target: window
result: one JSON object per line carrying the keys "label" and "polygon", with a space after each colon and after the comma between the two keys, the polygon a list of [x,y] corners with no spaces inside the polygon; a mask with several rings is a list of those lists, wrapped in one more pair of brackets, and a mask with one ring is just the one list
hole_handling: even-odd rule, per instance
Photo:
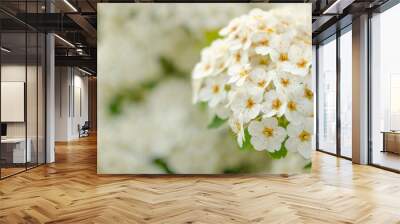
{"label": "window", "polygon": [[318,51],[318,122],[318,146],[320,150],[332,153],[336,153],[336,74],[336,40],[334,39],[319,46]]}
{"label": "window", "polygon": [[[317,52],[316,45],[313,45],[312,48],[312,71],[311,69],[312,75],[312,89],[315,95],[317,93],[316,86],[317,86],[316,81],[316,71],[317,65],[316,67],[317,61]],[[315,149],[316,149],[316,130],[317,124],[316,107],[314,106],[314,112],[313,110],[314,116],[314,124],[313,122],[314,129],[314,133],[312,141],[312,148]],[[314,105],[317,105],[316,104],[316,97],[314,97]]]}
{"label": "window", "polygon": [[379,14],[374,15],[371,19],[372,33],[371,65],[372,69],[371,74],[371,97],[370,101],[371,107],[370,115],[371,125],[371,135],[372,147],[370,157],[373,164],[396,170],[400,170],[400,102],[398,97],[400,96],[400,64],[398,58],[398,52],[400,52],[400,46],[398,41],[400,38],[400,34],[396,28],[400,19],[400,5],[397,5]]}
{"label": "window", "polygon": [[[45,162],[45,62],[46,55],[45,48],[45,34],[26,26],[3,12],[0,12],[0,16],[6,21],[15,23],[11,29],[5,23],[0,25],[0,84],[1,95],[0,99],[1,125],[0,164],[0,178],[4,178],[37,166]],[[40,11],[40,6],[44,4],[44,1],[24,2],[20,1],[18,5],[21,15],[24,13],[36,13]],[[1,2],[0,6],[4,6],[13,2]]]}
{"label": "window", "polygon": [[351,27],[348,27],[351,29],[344,33],[340,37],[340,145],[340,154],[345,157],[352,158],[352,36]]}
{"label": "window", "polygon": [[390,110],[389,120],[390,130],[400,130],[400,101],[398,97],[399,95],[400,97],[400,73],[393,73],[395,74],[390,74],[390,83],[389,81],[390,89],[390,103],[389,105],[390,107],[389,112]]}

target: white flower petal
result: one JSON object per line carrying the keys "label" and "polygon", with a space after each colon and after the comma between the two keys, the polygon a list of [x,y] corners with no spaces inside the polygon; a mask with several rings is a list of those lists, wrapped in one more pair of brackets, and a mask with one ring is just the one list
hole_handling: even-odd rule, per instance
{"label": "white flower petal", "polygon": [[263,128],[263,124],[262,126],[261,122],[257,121],[251,121],[248,127],[248,130],[251,136],[255,136],[259,134],[259,132],[260,134]]}
{"label": "white flower petal", "polygon": [[266,147],[269,152],[279,151],[281,146],[281,143],[277,141],[269,141],[269,143],[267,147]]}
{"label": "white flower petal", "polygon": [[252,137],[251,139],[251,143],[255,150],[260,151],[265,150],[267,145],[265,141],[261,138],[257,137]]}
{"label": "white flower petal", "polygon": [[262,46],[258,46],[260,47],[256,47],[255,50],[256,53],[262,55],[269,55],[274,56],[276,55],[272,48],[270,47]]}
{"label": "white flower petal", "polygon": [[299,124],[295,125],[297,124],[290,123],[287,128],[287,132],[290,137],[297,137],[303,129],[303,125]]}

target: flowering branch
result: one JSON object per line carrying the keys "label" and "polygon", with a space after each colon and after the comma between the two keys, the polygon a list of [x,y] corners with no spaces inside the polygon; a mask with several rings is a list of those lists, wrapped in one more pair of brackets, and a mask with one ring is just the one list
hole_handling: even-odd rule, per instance
{"label": "flowering branch", "polygon": [[227,120],[232,130],[236,135],[238,143],[241,149],[253,149],[259,151],[267,151],[270,157],[276,159],[284,158],[288,152],[296,152],[300,154],[306,159],[310,159],[313,130],[313,92],[311,88],[311,31],[299,24],[288,15],[276,14],[258,9],[254,9],[248,14],[235,18],[225,27],[219,31],[219,38],[211,42],[209,46],[203,49],[201,53],[201,60],[194,68],[192,74],[194,103],[205,102],[214,113],[215,117],[209,127],[218,127]]}

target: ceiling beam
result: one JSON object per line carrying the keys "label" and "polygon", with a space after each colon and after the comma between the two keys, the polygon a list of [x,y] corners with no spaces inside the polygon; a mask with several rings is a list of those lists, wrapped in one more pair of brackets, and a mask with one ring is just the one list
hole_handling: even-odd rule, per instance
{"label": "ceiling beam", "polygon": [[78,14],[72,13],[74,14],[67,14],[67,16],[79,26],[80,26],[85,33],[89,36],[86,41],[92,46],[96,46],[97,38],[97,32],[96,28],[91,25],[86,18],[81,15],[82,14]]}
{"label": "ceiling beam", "polygon": [[345,9],[355,1],[356,0],[337,0],[333,2],[331,4],[323,10],[323,14],[342,14],[344,10]]}
{"label": "ceiling beam", "polygon": [[97,60],[95,57],[88,56],[55,56],[55,65],[58,66],[72,66],[87,67],[96,72]]}
{"label": "ceiling beam", "polygon": [[60,13],[17,13],[16,18],[26,24],[29,24],[29,26],[34,28],[43,32],[54,32],[75,31],[79,31],[83,29],[78,25],[74,21],[64,14]]}

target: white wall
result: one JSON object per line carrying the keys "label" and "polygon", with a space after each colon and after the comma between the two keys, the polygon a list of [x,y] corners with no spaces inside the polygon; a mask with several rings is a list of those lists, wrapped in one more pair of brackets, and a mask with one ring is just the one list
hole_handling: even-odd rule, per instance
{"label": "white wall", "polygon": [[[1,81],[18,81],[25,82],[26,69],[25,65],[2,65],[1,68]],[[7,122],[7,137],[25,137],[25,122]],[[28,71],[32,69],[32,67],[27,67]],[[0,109],[4,110],[7,108],[2,108]],[[30,72],[27,73],[30,74]]]}
{"label": "white wall", "polygon": [[68,128],[69,128],[68,124],[69,110],[68,112],[69,104],[69,99],[68,90],[70,82],[69,68],[65,67],[56,67],[55,70],[55,141],[68,141]]}
{"label": "white wall", "polygon": [[[44,74],[41,67],[32,66],[28,65],[27,67],[23,64],[5,64],[1,66],[1,82],[24,82],[26,85],[26,107],[24,106],[20,109],[22,114],[26,112],[26,121],[18,122],[5,122],[7,125],[7,137],[12,138],[19,138],[27,136],[31,143],[30,147],[32,152],[32,161],[36,162],[36,158],[38,158],[40,163],[44,163],[45,155],[44,157],[45,143],[45,114],[44,109],[45,103],[44,104],[45,97],[44,80]],[[9,110],[11,108],[1,107],[2,112]],[[2,95],[2,98],[7,98],[7,95]],[[12,113],[14,111],[8,111]]]}
{"label": "white wall", "polygon": [[[20,82],[26,82],[25,77],[26,79],[26,71],[28,76],[34,74],[36,77],[36,67],[31,66],[25,67],[25,65],[13,65],[11,64],[7,65],[1,65],[1,82],[11,82],[15,81]],[[7,137],[25,137],[25,122],[7,122]],[[27,96],[36,98],[36,89],[26,89],[29,90],[33,90],[33,92],[28,91]],[[28,113],[28,123],[34,120],[36,124],[36,114],[34,115],[35,117],[31,117],[32,113]],[[29,124],[28,128],[34,125]],[[27,99],[28,102],[33,101],[31,100]],[[2,110],[6,110],[6,108],[1,108]],[[36,108],[36,105],[30,105],[33,106]],[[36,85],[36,81],[34,84]],[[29,132],[28,135],[29,138]],[[36,125],[35,128],[36,130]]]}
{"label": "white wall", "polygon": [[88,119],[88,78],[77,69],[69,67],[56,67],[56,76],[55,107],[55,121],[56,125],[55,129],[55,141],[70,141],[79,138],[78,125],[83,125]]}
{"label": "white wall", "polygon": [[[72,114],[71,119],[71,127],[72,127],[70,135],[71,135],[73,139],[77,138],[79,137],[78,126],[79,125],[83,125],[85,121],[88,121],[88,80],[87,76],[81,76],[82,72],[77,75],[75,72],[73,85],[74,86],[73,90],[74,90],[73,94],[75,95],[70,99],[74,99],[74,102],[71,102],[71,105],[73,105],[73,108],[71,108]],[[77,70],[74,71],[76,72]]]}

